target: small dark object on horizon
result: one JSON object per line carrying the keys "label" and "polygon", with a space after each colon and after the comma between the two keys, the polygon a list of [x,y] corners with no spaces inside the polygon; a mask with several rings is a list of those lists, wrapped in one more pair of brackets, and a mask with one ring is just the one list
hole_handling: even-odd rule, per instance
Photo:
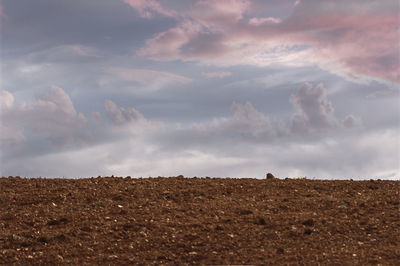
{"label": "small dark object on horizon", "polygon": [[275,179],[275,176],[273,174],[269,173],[267,173],[266,178],[267,179]]}

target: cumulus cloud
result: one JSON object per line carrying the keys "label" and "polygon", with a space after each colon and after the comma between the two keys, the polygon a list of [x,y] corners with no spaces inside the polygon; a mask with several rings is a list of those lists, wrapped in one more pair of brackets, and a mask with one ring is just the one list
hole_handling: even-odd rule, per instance
{"label": "cumulus cloud", "polygon": [[112,122],[116,125],[122,126],[131,123],[141,123],[146,121],[143,115],[133,107],[126,109],[122,107],[118,107],[114,102],[110,100],[106,100],[105,103],[105,108]]}
{"label": "cumulus cloud", "polygon": [[3,109],[2,116],[2,145],[11,146],[6,143],[16,143],[15,134],[20,144],[25,138],[25,132],[29,132],[45,138],[49,141],[56,145],[68,145],[83,141],[87,136],[85,132],[80,130],[84,129],[88,121],[84,115],[76,111],[74,106],[68,94],[60,87],[53,86],[49,92],[45,94],[37,95],[35,103],[12,104],[13,97],[11,93],[2,91],[1,96],[1,101],[7,103],[3,106],[8,106],[7,111]]}
{"label": "cumulus cloud", "polygon": [[231,110],[233,114],[231,117],[214,118],[210,124],[198,124],[194,126],[194,129],[199,132],[205,134],[210,134],[222,132],[228,135],[233,134],[237,134],[241,135],[245,137],[251,137],[255,138],[260,137],[268,137],[274,135],[274,130],[273,126],[269,117],[263,113],[255,109],[253,105],[249,101],[243,104],[234,102],[231,107]]}
{"label": "cumulus cloud", "polygon": [[213,72],[204,72],[200,73],[203,74],[201,75],[207,78],[222,78],[227,77],[232,75],[232,73],[228,71],[215,71]]}
{"label": "cumulus cloud", "polygon": [[7,118],[9,111],[14,105],[14,96],[9,91],[3,90],[0,94],[0,127],[1,131],[0,138],[0,147],[4,148],[16,146],[24,142],[25,138],[21,130],[17,124],[10,123],[11,121]]}
{"label": "cumulus cloud", "polygon": [[[290,101],[295,110],[293,114],[290,122],[277,119],[272,119],[266,114],[256,109],[251,102],[241,103],[233,102],[231,107],[232,117],[214,117],[211,122],[195,123],[192,129],[196,133],[207,136],[218,135],[223,133],[227,136],[241,136],[242,140],[251,139],[266,140],[278,137],[289,138],[296,135],[319,133],[327,132],[344,128],[349,129],[354,128],[361,123],[359,119],[352,115],[348,115],[341,121],[335,116],[332,102],[328,99],[326,89],[322,83],[314,86],[310,83],[304,83],[295,93],[291,95]],[[290,123],[290,127],[286,126]]]}
{"label": "cumulus cloud", "polygon": [[339,122],[334,113],[334,108],[332,102],[327,99],[327,91],[323,84],[321,83],[315,86],[306,82],[299,89],[296,93],[291,95],[290,101],[295,109],[295,112],[292,117],[291,126],[292,133],[303,133],[317,130],[326,130],[338,127],[341,125],[347,128],[352,128],[356,126],[358,120],[352,115],[347,115],[342,122]]}
{"label": "cumulus cloud", "polygon": [[[109,131],[112,139],[73,149],[60,150],[56,153],[43,153],[25,158],[20,157],[8,158],[1,168],[2,174],[14,174],[30,176],[55,176],[84,177],[102,175],[163,176],[182,174],[193,176],[263,177],[266,171],[271,171],[279,177],[290,177],[303,176],[323,178],[394,178],[399,177],[400,171],[398,163],[398,156],[383,156],[387,154],[398,154],[398,130],[374,131],[344,131],[338,134],[325,134],[316,138],[300,140],[289,133],[282,135],[269,116],[255,108],[250,102],[242,103],[234,102],[231,107],[232,115],[227,117],[217,117],[206,123],[200,123],[190,126],[187,130],[177,129],[171,126],[162,130],[144,131],[134,135],[130,124],[142,127],[145,123],[155,123],[147,119],[133,107],[125,108],[119,106],[110,100],[106,100],[105,109],[116,131]],[[298,112],[307,117],[307,125],[318,128],[326,123],[333,115],[332,103],[328,100],[323,85],[315,86],[304,84],[292,97]],[[70,117],[75,122],[79,114],[75,109],[68,95],[60,88],[54,87],[50,92],[37,97],[36,102],[28,104],[14,103],[8,111],[21,112],[21,110],[59,112],[63,114],[62,118]],[[11,102],[9,93],[1,93],[1,102]],[[344,125],[355,119],[350,115],[343,120]],[[34,123],[41,122],[41,119],[30,116]],[[64,129],[75,126],[67,121]],[[196,135],[200,134],[203,143],[196,145],[200,139]],[[174,136],[178,140],[171,140],[168,136]],[[313,107],[309,109],[303,107],[308,104]],[[46,120],[54,125],[55,120]],[[254,143],[248,139],[260,140]],[[275,137],[280,137],[278,141],[274,141]],[[373,141],[379,137],[380,142]]]}
{"label": "cumulus cloud", "polygon": [[325,129],[335,127],[334,109],[331,102],[327,98],[326,94],[326,90],[322,84],[315,86],[309,83],[305,83],[296,93],[292,95],[290,100],[297,112],[293,115],[292,122],[292,128],[295,132],[304,131],[310,129]]}

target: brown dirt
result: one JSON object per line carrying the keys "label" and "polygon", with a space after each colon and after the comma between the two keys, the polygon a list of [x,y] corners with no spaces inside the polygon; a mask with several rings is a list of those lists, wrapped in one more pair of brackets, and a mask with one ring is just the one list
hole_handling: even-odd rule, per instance
{"label": "brown dirt", "polygon": [[333,265],[399,265],[400,257],[399,181],[328,181],[297,179],[280,180],[188,178],[177,178],[140,179],[118,178],[64,179],[44,179],[0,178],[0,264],[130,264],[134,263],[153,264],[301,264],[315,265],[319,263]]}

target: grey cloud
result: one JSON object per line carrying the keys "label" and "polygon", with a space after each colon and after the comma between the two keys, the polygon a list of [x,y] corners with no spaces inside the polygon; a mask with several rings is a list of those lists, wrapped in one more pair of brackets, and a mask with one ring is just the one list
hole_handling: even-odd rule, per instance
{"label": "grey cloud", "polygon": [[[110,130],[110,125],[103,124],[112,136],[110,140],[72,149],[60,150],[56,153],[45,153],[24,158],[16,157],[12,160],[7,159],[1,168],[2,174],[15,174],[30,176],[55,176],[84,177],[96,175],[110,175],[155,176],[162,175],[167,176],[181,174],[192,176],[262,177],[266,171],[271,171],[281,177],[305,176],[323,178],[373,178],[386,176],[397,177],[400,172],[397,156],[383,156],[387,154],[396,154],[398,147],[392,143],[397,137],[398,130],[365,131],[360,129],[327,133],[319,136],[312,135],[309,140],[305,138],[299,139],[289,133],[277,140],[270,137],[276,129],[268,116],[255,108],[251,103],[232,103],[232,116],[216,118],[203,125],[210,131],[208,135],[195,136],[193,129],[180,130],[170,125],[166,128],[133,133],[130,127],[123,127],[118,131]],[[53,88],[49,93],[39,96],[30,109],[50,110],[63,113],[67,117],[79,116],[67,94],[60,89]],[[143,115],[133,108],[123,108],[108,100],[104,105],[112,120],[116,123],[136,124],[144,119]],[[262,136],[262,140],[255,142],[245,140]],[[54,105],[62,105],[59,110],[55,109]],[[215,136],[215,131],[225,133]],[[11,110],[19,104],[13,103]],[[373,141],[379,136],[380,142]],[[175,136],[175,141],[167,136]],[[226,134],[226,130],[235,134]],[[11,98],[4,93],[6,99]]]}
{"label": "grey cloud", "polygon": [[[2,139],[2,146],[7,144],[9,140],[15,138],[14,134],[21,137],[19,139],[25,139],[27,134],[32,134],[43,137],[55,145],[74,145],[78,142],[82,142],[88,137],[88,133],[84,131],[89,120],[82,114],[77,112],[68,94],[61,88],[53,86],[48,93],[37,96],[35,103],[14,104],[2,112],[2,125],[6,130],[2,132],[8,132],[11,134],[3,134]],[[2,96],[7,95],[2,92]]]}
{"label": "grey cloud", "polygon": [[246,136],[258,137],[262,135],[265,136],[271,136],[275,133],[270,119],[268,116],[262,113],[255,109],[253,105],[249,101],[243,104],[234,102],[231,107],[233,114],[234,115],[230,118],[215,119],[212,124],[217,128],[230,131],[235,131]]}
{"label": "grey cloud", "polygon": [[213,72],[202,72],[201,75],[206,78],[223,78],[228,77],[232,75],[232,73],[228,71],[215,71]]}
{"label": "grey cloud", "polygon": [[[114,142],[72,151],[67,151],[55,154],[28,158],[24,164],[12,162],[4,166],[2,170],[4,174],[12,171],[21,175],[29,175],[57,176],[84,177],[96,175],[129,175],[137,177],[158,176],[168,176],[180,174],[187,176],[256,177],[262,178],[268,170],[280,177],[293,177],[306,176],[310,178],[377,178],[389,177],[396,179],[400,178],[399,157],[396,155],[399,147],[393,144],[398,135],[399,131],[366,131],[343,135],[336,135],[308,142],[287,139],[276,143],[244,143],[231,139],[223,146],[218,142],[207,145],[184,147],[179,146],[175,149],[164,148],[158,144],[160,135],[144,136],[148,134],[136,136],[127,136]],[[395,156],[384,156],[391,153]],[[379,136],[380,142],[375,141]]]}
{"label": "grey cloud", "polygon": [[347,128],[351,128],[355,126],[356,124],[356,119],[353,115],[349,115],[345,117],[342,122],[343,126]]}
{"label": "grey cloud", "polygon": [[122,107],[118,107],[114,102],[110,100],[106,100],[105,103],[105,108],[111,120],[115,125],[119,125],[119,126],[135,122],[141,122],[145,121],[145,119],[143,115],[138,111],[134,108],[130,108],[126,109]]}
{"label": "grey cloud", "polygon": [[278,119],[273,120],[267,115],[255,109],[251,102],[247,102],[243,104],[234,102],[231,108],[233,115],[230,117],[223,117],[215,118],[209,122],[194,124],[193,129],[195,132],[206,135],[220,134],[229,135],[240,134],[244,139],[248,138],[264,141],[274,137],[289,137],[293,135],[313,134],[314,133],[321,134],[325,131],[334,130],[338,130],[342,125],[346,128],[352,128],[356,126],[358,119],[351,115],[347,115],[340,123],[334,114],[334,109],[332,104],[328,99],[326,93],[326,89],[323,84],[315,86],[309,83],[304,83],[295,93],[291,95],[290,100],[296,112],[292,116],[290,128],[287,127],[285,121]]}
{"label": "grey cloud", "polygon": [[292,122],[292,130],[295,132],[303,132],[314,129],[320,130],[321,129],[328,129],[334,127],[336,122],[334,115],[334,109],[331,102],[327,99],[325,87],[321,84],[314,86],[309,83],[304,83],[297,92],[291,96],[290,100],[297,112],[293,115]]}

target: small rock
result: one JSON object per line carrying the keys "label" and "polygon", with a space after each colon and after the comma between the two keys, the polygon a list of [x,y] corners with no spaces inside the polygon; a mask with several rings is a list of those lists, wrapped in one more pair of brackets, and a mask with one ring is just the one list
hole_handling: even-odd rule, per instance
{"label": "small rock", "polygon": [[343,205],[342,205],[338,206],[339,211],[340,210],[344,210],[347,209],[347,206]]}
{"label": "small rock", "polygon": [[267,179],[275,179],[275,176],[271,173],[267,173],[266,178]]}

